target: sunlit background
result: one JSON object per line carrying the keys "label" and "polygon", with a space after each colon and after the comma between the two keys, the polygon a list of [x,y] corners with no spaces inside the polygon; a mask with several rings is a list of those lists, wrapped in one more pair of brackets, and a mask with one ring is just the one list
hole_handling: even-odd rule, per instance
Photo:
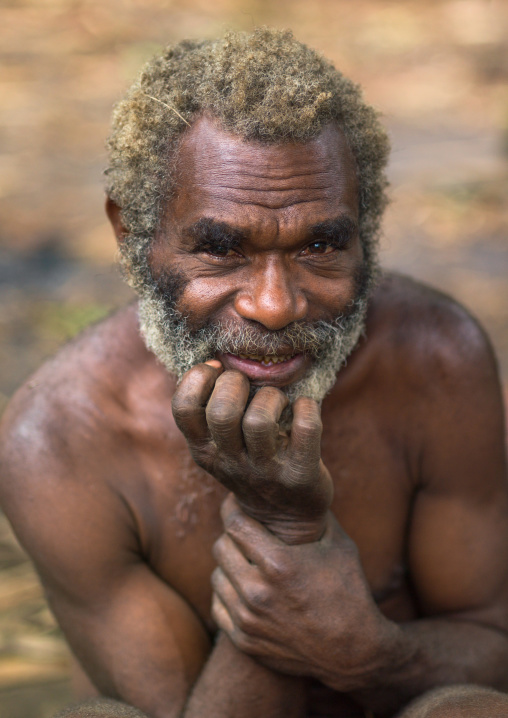
{"label": "sunlit background", "polygon": [[[394,143],[390,171],[392,203],[386,217],[382,254],[384,265],[410,274],[458,298],[484,323],[493,339],[506,385],[508,381],[508,79],[508,3],[504,0],[379,1],[373,0],[20,0],[2,0],[0,11],[2,69],[0,73],[0,411],[27,376],[76,332],[133,298],[115,270],[115,245],[103,212],[102,170],[105,164],[104,144],[112,105],[134,78],[141,64],[161,45],[187,37],[213,37],[228,28],[248,30],[260,24],[292,28],[298,37],[326,54],[341,70],[363,85],[367,99],[382,112]],[[0,717],[5,718],[48,718],[70,699],[68,652],[42,599],[33,571],[0,516]]]}

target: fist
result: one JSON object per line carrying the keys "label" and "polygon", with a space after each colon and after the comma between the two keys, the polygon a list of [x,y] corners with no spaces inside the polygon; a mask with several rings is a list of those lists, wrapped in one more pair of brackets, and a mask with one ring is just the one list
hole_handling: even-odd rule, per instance
{"label": "fist", "polygon": [[269,386],[261,387],[247,407],[250,387],[248,379],[238,371],[225,371],[211,364],[202,364],[194,367],[184,375],[173,399],[173,412],[176,423],[186,439],[194,460],[235,495],[242,509],[289,543],[302,541],[303,534],[311,541],[319,538],[324,529],[326,512],[331,503],[333,488],[330,476],[321,459],[320,444],[322,426],[318,404],[309,398],[299,398],[292,407],[293,417],[290,433],[281,432],[279,428],[280,417],[288,402],[287,397],[279,389]]}

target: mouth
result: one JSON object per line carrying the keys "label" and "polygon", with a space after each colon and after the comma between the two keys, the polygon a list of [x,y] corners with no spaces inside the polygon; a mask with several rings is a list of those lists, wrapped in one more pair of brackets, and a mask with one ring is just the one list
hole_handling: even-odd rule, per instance
{"label": "mouth", "polygon": [[305,373],[311,364],[311,358],[304,353],[282,354],[247,354],[241,353],[235,354],[225,353],[217,356],[226,370],[239,370],[255,385],[265,385],[282,386],[298,381]]}
{"label": "mouth", "polygon": [[258,362],[266,366],[270,366],[274,364],[278,364],[286,362],[293,358],[296,354],[286,355],[261,355],[243,354],[233,355],[233,356],[237,356],[241,359],[253,361]]}

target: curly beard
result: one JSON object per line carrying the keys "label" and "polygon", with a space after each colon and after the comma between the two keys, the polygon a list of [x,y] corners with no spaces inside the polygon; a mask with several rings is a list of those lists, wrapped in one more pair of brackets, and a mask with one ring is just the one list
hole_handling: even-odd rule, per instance
{"label": "curly beard", "polygon": [[[339,315],[331,322],[322,321],[311,323],[302,321],[294,322],[279,331],[262,331],[248,324],[234,323],[208,323],[197,329],[190,329],[188,318],[182,315],[176,308],[177,301],[182,294],[186,283],[179,274],[167,273],[146,286],[139,303],[140,329],[146,345],[169,372],[175,374],[178,380],[193,366],[213,358],[219,353],[246,354],[278,354],[278,348],[291,349],[296,353],[306,353],[313,358],[311,367],[303,378],[281,389],[288,397],[291,405],[299,396],[307,396],[320,403],[335,383],[337,373],[344,364],[364,332],[368,297],[376,275],[376,264],[374,260],[363,262],[356,276],[356,295],[348,308],[348,312]],[[251,397],[261,387],[252,385]]]}

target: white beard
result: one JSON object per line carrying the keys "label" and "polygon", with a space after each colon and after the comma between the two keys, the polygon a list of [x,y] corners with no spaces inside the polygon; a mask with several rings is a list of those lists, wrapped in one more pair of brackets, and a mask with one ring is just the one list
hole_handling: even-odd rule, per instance
{"label": "white beard", "polygon": [[[367,301],[365,297],[356,298],[349,315],[339,317],[332,323],[320,322],[314,325],[298,324],[295,328],[260,335],[259,331],[231,326],[206,327],[192,333],[188,328],[186,319],[173,309],[169,308],[165,300],[152,291],[147,291],[139,301],[139,316],[141,333],[146,345],[171,374],[175,374],[178,380],[195,365],[214,358],[217,352],[259,354],[255,345],[265,348],[271,344],[275,350],[266,353],[276,353],[277,343],[286,347],[293,345],[297,349],[310,353],[313,358],[312,366],[301,380],[280,389],[288,396],[291,405],[299,396],[309,397],[320,403],[334,385],[338,371],[343,366],[364,332]],[[253,393],[260,388],[253,386]]]}

